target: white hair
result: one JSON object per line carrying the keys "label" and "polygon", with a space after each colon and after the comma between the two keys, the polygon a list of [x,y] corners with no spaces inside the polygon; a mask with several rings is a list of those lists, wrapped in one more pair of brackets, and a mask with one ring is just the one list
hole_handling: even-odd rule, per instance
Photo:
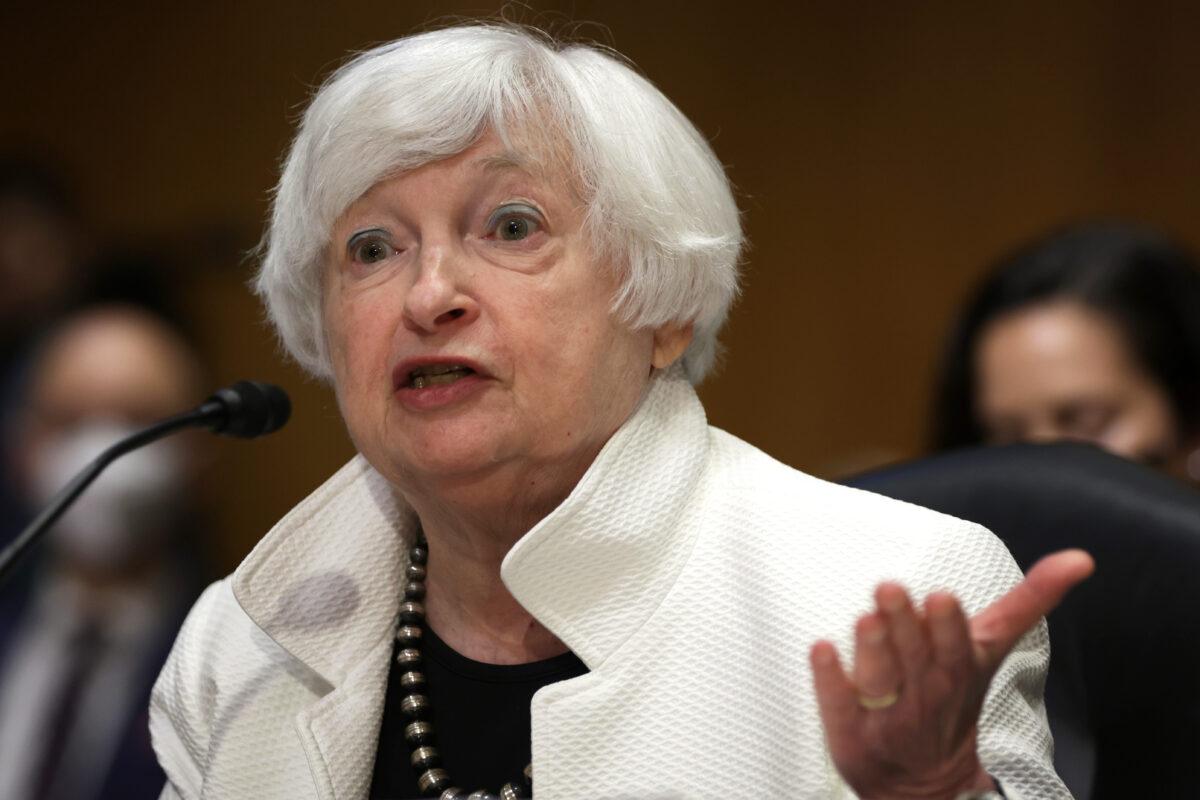
{"label": "white hair", "polygon": [[472,24],[406,37],[360,54],[336,71],[312,98],[290,150],[275,194],[261,265],[254,284],[287,351],[309,372],[326,379],[332,377],[322,320],[322,268],[333,223],[361,195],[384,178],[463,152],[491,129],[509,146],[516,132],[525,144],[540,142],[565,153],[586,209],[584,225],[595,257],[608,259],[620,272],[621,285],[614,299],[613,313],[633,328],[693,323],[695,335],[682,360],[689,379],[697,383],[711,367],[718,351],[717,334],[737,293],[739,256],[743,239],[737,207],[725,172],[703,136],[658,89],[610,52],[580,44],[558,45],[537,31],[506,24]]}

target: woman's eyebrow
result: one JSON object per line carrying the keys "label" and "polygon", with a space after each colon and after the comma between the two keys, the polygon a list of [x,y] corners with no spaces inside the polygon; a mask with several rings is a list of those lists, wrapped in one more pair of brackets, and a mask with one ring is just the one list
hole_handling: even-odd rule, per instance
{"label": "woman's eyebrow", "polygon": [[537,177],[541,174],[536,163],[528,157],[513,151],[505,151],[500,153],[486,156],[477,160],[476,165],[485,172],[520,171],[531,177]]}

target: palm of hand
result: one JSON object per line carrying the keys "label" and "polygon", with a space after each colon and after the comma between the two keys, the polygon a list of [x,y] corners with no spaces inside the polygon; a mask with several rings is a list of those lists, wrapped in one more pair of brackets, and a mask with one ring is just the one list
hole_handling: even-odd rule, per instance
{"label": "palm of hand", "polygon": [[1068,590],[1092,572],[1092,559],[1080,551],[1063,551],[1040,560],[1020,584],[969,621],[952,595],[937,592],[926,599],[923,610],[914,608],[902,586],[884,583],[876,589],[876,611],[859,619],[855,633],[855,660],[851,675],[843,670],[834,645],[818,641],[811,650],[815,689],[831,755],[842,776],[862,798],[953,798],[958,792],[995,788],[975,753],[977,722],[987,688],[998,666],[1026,630],[1057,605]]}

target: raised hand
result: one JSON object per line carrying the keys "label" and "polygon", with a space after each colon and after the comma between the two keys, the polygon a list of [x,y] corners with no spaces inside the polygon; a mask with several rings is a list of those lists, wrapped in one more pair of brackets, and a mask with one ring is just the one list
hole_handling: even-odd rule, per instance
{"label": "raised hand", "polygon": [[835,646],[826,640],[815,643],[810,653],[818,704],[832,758],[847,783],[863,798],[953,798],[960,792],[995,788],[976,754],[977,721],[989,683],[1003,659],[1026,631],[1059,603],[1068,590],[1091,574],[1094,565],[1090,556],[1079,550],[1066,550],[1044,557],[1031,568],[1024,580],[976,616],[968,620],[953,594],[935,593],[926,598],[923,609],[915,609],[903,587],[893,583],[880,584],[875,593],[877,610],[857,620],[854,665],[850,675],[842,668]]}

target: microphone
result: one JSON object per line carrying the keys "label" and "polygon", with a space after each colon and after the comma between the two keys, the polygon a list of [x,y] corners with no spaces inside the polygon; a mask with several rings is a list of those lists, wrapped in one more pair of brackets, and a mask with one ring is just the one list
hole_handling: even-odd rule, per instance
{"label": "microphone", "polygon": [[0,554],[0,585],[4,582],[20,559],[28,550],[100,474],[105,468],[119,457],[164,437],[192,427],[206,428],[215,433],[242,438],[253,438],[276,431],[289,420],[291,409],[290,399],[280,387],[262,382],[241,381],[213,393],[201,406],[160,421],[115,443],[102,452],[82,470],[55,496],[47,507]]}
{"label": "microphone", "polygon": [[195,411],[204,415],[204,422],[197,423],[217,433],[242,438],[253,438],[273,432],[283,426],[289,420],[291,408],[289,397],[281,388],[272,384],[249,381],[241,381],[219,390]]}

